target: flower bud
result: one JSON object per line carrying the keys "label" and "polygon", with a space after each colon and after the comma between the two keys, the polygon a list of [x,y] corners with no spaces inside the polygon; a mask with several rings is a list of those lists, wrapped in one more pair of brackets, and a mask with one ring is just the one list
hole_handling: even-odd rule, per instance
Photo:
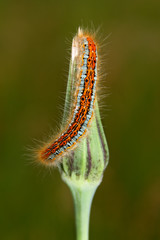
{"label": "flower bud", "polygon": [[[81,182],[85,181],[92,182],[100,182],[102,178],[105,169],[108,163],[109,157],[109,151],[101,120],[99,110],[97,99],[96,87],[95,85],[95,90],[93,103],[92,110],[92,115],[89,123],[86,129],[86,133],[82,136],[80,140],[76,142],[73,150],[70,150],[68,154],[62,157],[60,168],[63,180],[67,182],[70,181]],[[84,63],[83,67],[80,63],[81,56],[82,52],[79,38],[84,33],[79,29],[78,35],[73,39],[72,48],[72,55],[71,57],[69,74],[67,87],[65,103],[63,121],[64,126],[67,119],[68,119],[73,110],[71,110],[75,107],[74,103],[74,99],[77,93],[77,88],[81,86],[77,86],[77,82],[81,73],[81,77],[85,71],[89,71],[88,68],[88,62],[86,68],[84,67],[85,63]],[[97,74],[98,55],[96,46],[96,57],[95,74]],[[78,91],[84,92],[83,85]],[[99,75],[96,75],[96,80]],[[83,55],[83,60],[84,58],[85,52]],[[78,99],[76,103],[78,105]],[[84,37],[87,39],[87,36]]]}

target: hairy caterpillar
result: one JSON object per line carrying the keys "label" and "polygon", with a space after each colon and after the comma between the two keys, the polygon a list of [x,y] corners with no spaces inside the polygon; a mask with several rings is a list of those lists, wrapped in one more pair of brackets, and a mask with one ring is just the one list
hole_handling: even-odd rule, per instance
{"label": "hairy caterpillar", "polygon": [[79,141],[82,136],[85,136],[90,120],[92,119],[96,94],[97,72],[98,55],[97,50],[97,46],[93,38],[90,34],[85,33],[79,28],[77,35],[74,38],[72,44],[72,52],[71,56],[72,60],[72,67],[76,73],[74,76],[75,87],[74,92],[75,92],[72,106],[73,106],[71,113],[70,121],[61,133],[57,137],[41,148],[38,152],[38,157],[41,162],[47,165],[51,165],[56,163],[58,159],[63,156],[66,152],[74,148]]}

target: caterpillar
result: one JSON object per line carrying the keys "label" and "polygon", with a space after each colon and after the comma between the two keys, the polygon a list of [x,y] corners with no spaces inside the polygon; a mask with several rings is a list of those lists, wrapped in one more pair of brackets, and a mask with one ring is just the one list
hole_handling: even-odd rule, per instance
{"label": "caterpillar", "polygon": [[38,155],[40,162],[51,165],[55,164],[66,152],[73,149],[80,140],[82,136],[85,136],[90,122],[93,116],[95,98],[96,96],[97,72],[97,65],[98,59],[97,46],[95,41],[91,35],[85,32],[79,28],[77,35],[73,38],[72,47],[72,51],[71,55],[72,63],[77,63],[73,65],[76,66],[76,73],[74,81],[76,85],[75,90],[74,104],[72,104],[73,108],[71,112],[70,120],[67,125],[61,133],[56,138],[49,142],[49,143],[39,150]]}

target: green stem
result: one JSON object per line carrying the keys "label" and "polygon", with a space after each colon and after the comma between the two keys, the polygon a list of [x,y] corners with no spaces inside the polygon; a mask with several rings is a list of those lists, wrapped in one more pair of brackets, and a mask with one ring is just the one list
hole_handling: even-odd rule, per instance
{"label": "green stem", "polygon": [[76,224],[77,236],[77,240],[88,240],[89,236],[89,222],[91,205],[92,201],[95,191],[95,189],[90,189],[92,190],[87,191],[82,188],[78,188],[73,190],[72,191],[72,192],[74,200],[75,210]]}
{"label": "green stem", "polygon": [[63,176],[63,179],[67,184],[71,190],[73,197],[75,209],[76,228],[77,236],[77,240],[88,240],[89,238],[89,225],[90,211],[93,197],[97,188],[99,185],[101,181],[91,183],[87,181],[81,180],[76,180],[72,181],[72,180]]}

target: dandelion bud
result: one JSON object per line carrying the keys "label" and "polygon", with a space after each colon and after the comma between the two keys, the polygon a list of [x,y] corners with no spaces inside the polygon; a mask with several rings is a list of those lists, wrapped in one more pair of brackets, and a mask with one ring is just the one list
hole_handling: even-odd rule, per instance
{"label": "dandelion bud", "polygon": [[[97,90],[98,72],[98,65],[99,61],[98,56],[97,46],[93,39],[90,35],[84,34],[80,28],[77,34],[73,40],[72,47],[72,54],[70,64],[70,68],[68,80],[64,113],[63,121],[63,125],[65,125],[65,121],[69,118],[70,115],[79,116],[79,122],[74,119],[75,123],[77,124],[78,134],[80,135],[80,139],[77,140],[74,136],[72,141],[73,141],[75,145],[74,149],[62,158],[61,169],[62,176],[65,181],[68,178],[73,181],[86,181],[91,182],[100,181],[102,178],[104,169],[105,169],[108,163],[109,157],[109,153],[107,143],[102,124],[99,111],[97,99],[97,95],[96,88]],[[85,122],[81,122],[83,117],[85,117]],[[84,109],[88,109],[83,114],[82,113]],[[90,99],[90,104],[88,104],[88,99]],[[83,100],[83,99],[85,99],[85,104]],[[75,102],[75,97],[77,98]],[[73,110],[75,111],[73,114]]]}

